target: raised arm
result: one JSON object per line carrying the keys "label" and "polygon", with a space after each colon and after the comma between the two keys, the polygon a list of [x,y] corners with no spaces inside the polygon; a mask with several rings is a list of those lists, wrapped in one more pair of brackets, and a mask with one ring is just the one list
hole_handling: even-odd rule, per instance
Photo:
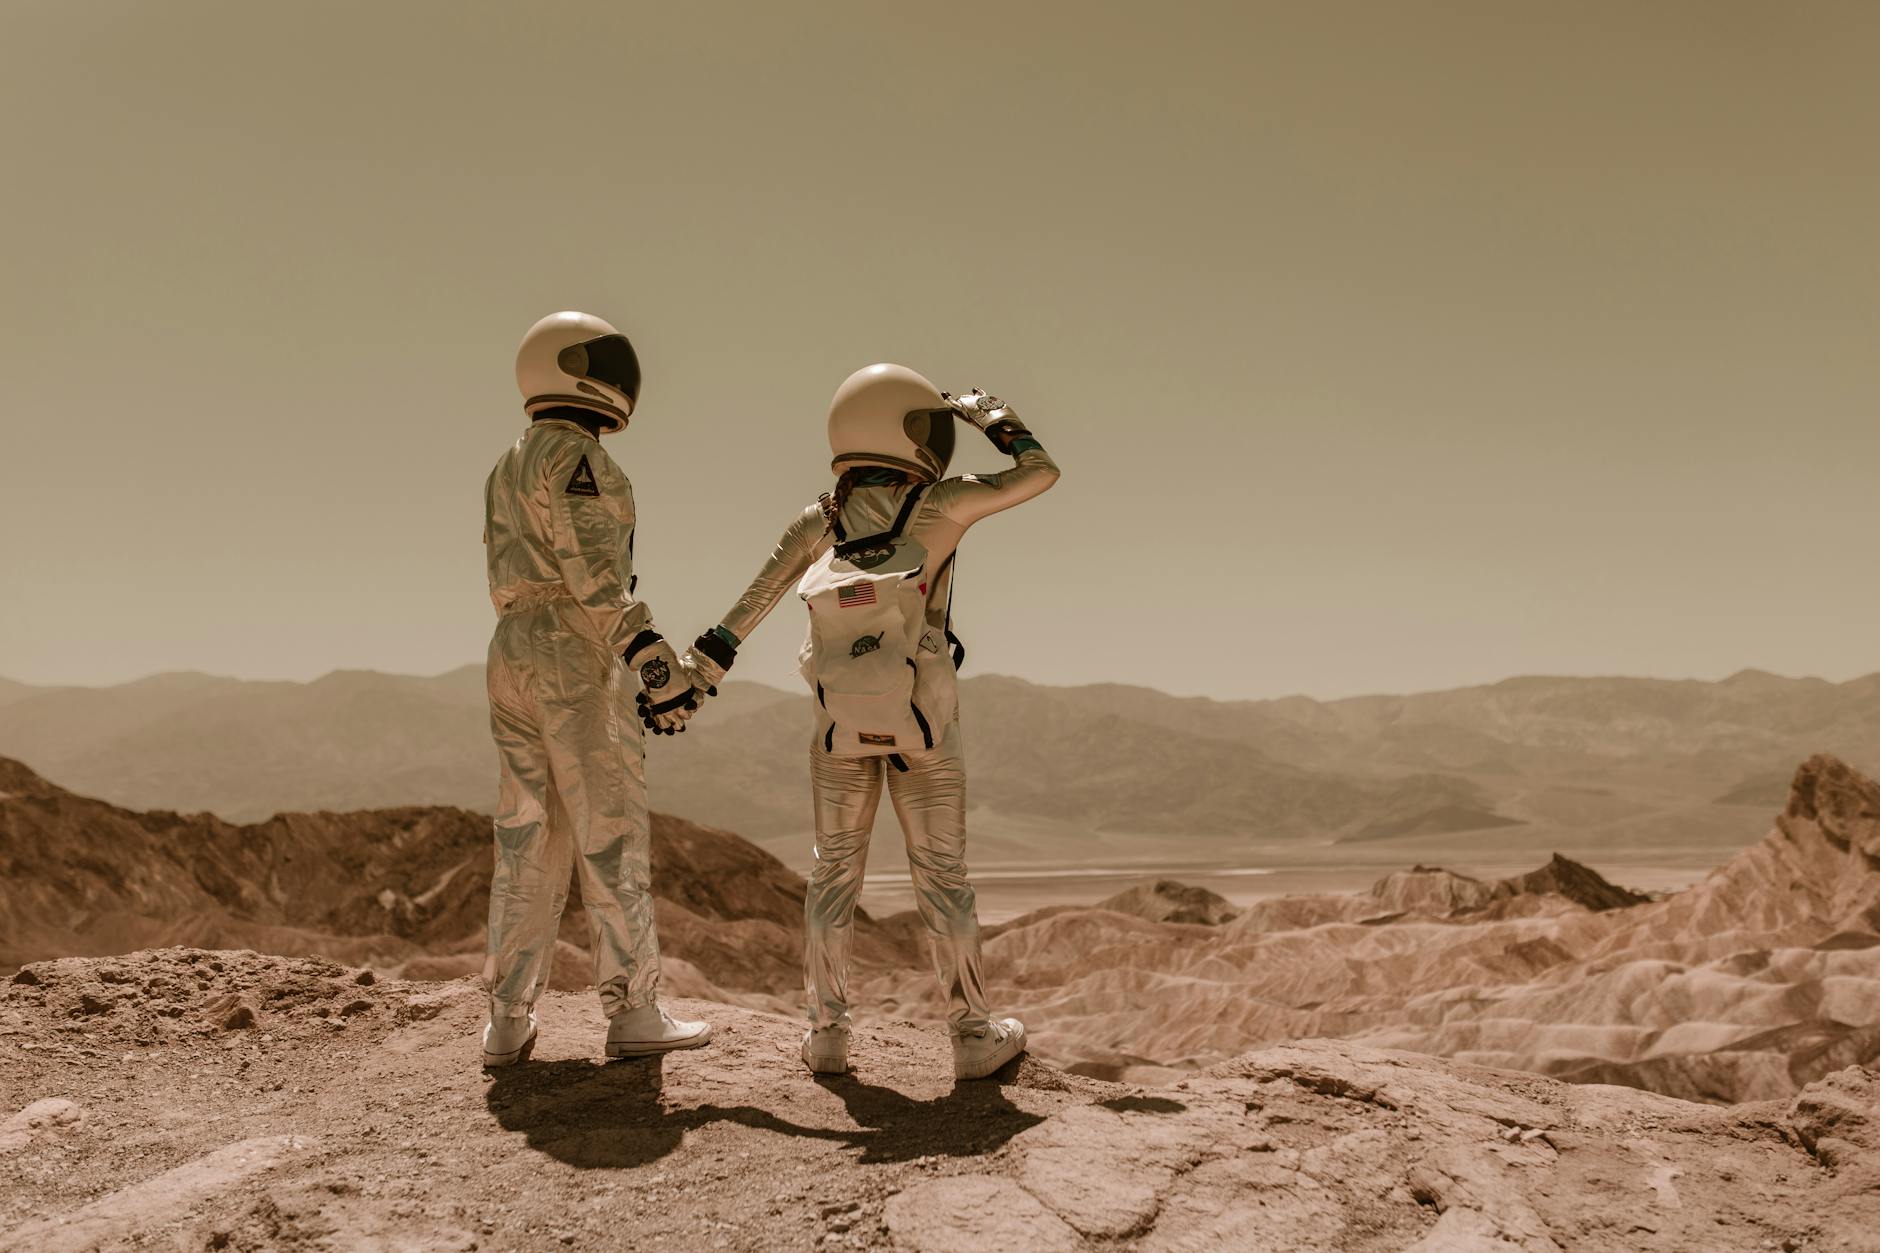
{"label": "raised arm", "polygon": [[943,393],[960,417],[985,433],[994,446],[1015,458],[1012,469],[989,475],[966,475],[946,481],[936,489],[935,501],[948,518],[964,528],[985,517],[1038,496],[1051,487],[1060,477],[1060,468],[1008,405],[977,390],[957,398]]}
{"label": "raised arm", "polygon": [[702,634],[688,652],[686,660],[703,686],[713,689],[733,663],[737,648],[749,637],[811,565],[829,529],[819,506],[811,506],[795,519],[780,538],[773,553],[718,626]]}

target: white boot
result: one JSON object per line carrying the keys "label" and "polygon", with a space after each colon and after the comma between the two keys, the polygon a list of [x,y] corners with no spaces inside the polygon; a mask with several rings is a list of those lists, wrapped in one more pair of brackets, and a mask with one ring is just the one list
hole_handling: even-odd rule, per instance
{"label": "white boot", "polygon": [[849,1030],[840,1026],[808,1030],[804,1038],[801,1051],[802,1060],[811,1072],[819,1074],[843,1074],[849,1069],[847,1058],[850,1035]]}
{"label": "white boot", "polygon": [[712,1029],[705,1023],[674,1019],[655,1004],[623,1011],[611,1018],[605,1048],[607,1057],[633,1057],[704,1046],[710,1039]]}
{"label": "white boot", "polygon": [[1026,1049],[1026,1033],[1023,1024],[1015,1018],[992,1019],[979,1033],[953,1037],[952,1042],[955,1080],[968,1080],[988,1077]]}
{"label": "white boot", "polygon": [[503,1067],[527,1060],[536,1042],[538,1027],[537,1015],[532,1011],[524,1017],[492,1014],[486,1024],[482,1039],[483,1066],[487,1068]]}

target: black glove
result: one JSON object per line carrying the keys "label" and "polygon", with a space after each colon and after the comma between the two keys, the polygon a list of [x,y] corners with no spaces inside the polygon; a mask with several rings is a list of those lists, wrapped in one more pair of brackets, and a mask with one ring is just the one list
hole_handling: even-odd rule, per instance
{"label": "black glove", "polygon": [[703,690],[710,696],[717,696],[717,686],[735,662],[738,646],[736,638],[729,630],[721,626],[700,635],[685,655],[682,664],[690,673],[694,686]]}

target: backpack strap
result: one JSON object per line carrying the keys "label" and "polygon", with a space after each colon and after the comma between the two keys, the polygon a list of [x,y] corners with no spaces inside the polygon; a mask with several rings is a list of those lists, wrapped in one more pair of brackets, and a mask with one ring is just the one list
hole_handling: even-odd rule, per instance
{"label": "backpack strap", "polygon": [[896,518],[890,533],[890,538],[898,540],[911,519],[926,485],[917,483],[911,488]]}
{"label": "backpack strap", "polygon": [[[916,703],[910,701],[910,709],[923,737],[924,747],[929,750],[934,749],[935,741],[931,725]],[[916,684],[918,684],[919,669],[917,663],[910,657],[906,664],[916,672]]]}
{"label": "backpack strap", "polygon": [[835,546],[835,554],[840,557],[846,557],[857,551],[898,541],[912,517],[926,484],[916,484],[909,492],[890,529],[873,535],[852,539],[847,538],[838,518],[833,527],[838,542]]}
{"label": "backpack strap", "polygon": [[952,611],[957,571],[956,566],[957,550],[950,555],[937,576],[949,576],[946,615],[943,630],[944,637],[951,650],[953,664],[956,672],[962,667],[966,654],[964,643],[952,628]]}

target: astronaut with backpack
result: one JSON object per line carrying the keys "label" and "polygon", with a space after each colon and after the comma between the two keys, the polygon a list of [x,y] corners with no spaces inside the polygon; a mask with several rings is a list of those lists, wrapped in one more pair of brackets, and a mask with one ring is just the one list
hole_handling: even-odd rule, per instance
{"label": "astronaut with backpack", "polygon": [[[801,1049],[804,1063],[817,1074],[846,1071],[849,1039],[848,950],[868,844],[884,781],[906,837],[914,891],[946,997],[956,1079],[985,1078],[1025,1049],[1025,1030],[1015,1018],[993,1018],[985,1000],[975,903],[965,864],[965,777],[957,710],[957,668],[964,654],[949,626],[953,559],[962,536],[975,522],[1044,493],[1059,477],[1058,467],[1007,405],[979,391],[954,399],[908,368],[881,363],[853,373],[837,390],[828,416],[836,489],[794,519],[765,565],[719,626],[699,637],[685,662],[706,684],[723,679],[740,646],[794,585],[810,612],[801,670],[816,699],[817,727],[810,753],[816,827],[815,863],[806,895],[806,974],[811,1026]],[[975,427],[1016,464],[1003,473],[945,478],[959,419]]]}

